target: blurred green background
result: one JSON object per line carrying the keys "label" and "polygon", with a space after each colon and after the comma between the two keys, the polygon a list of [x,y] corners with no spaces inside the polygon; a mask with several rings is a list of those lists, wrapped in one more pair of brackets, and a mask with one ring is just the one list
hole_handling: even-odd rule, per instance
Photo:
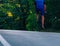
{"label": "blurred green background", "polygon": [[[39,18],[39,22],[36,21],[36,12],[34,2],[34,0],[0,0],[0,29],[5,29],[18,30],[22,30],[35,31],[41,31],[41,19],[40,20]],[[45,28],[48,29],[50,29],[47,31],[56,31],[60,32],[60,0],[45,0],[47,7],[47,13],[45,15]],[[41,17],[41,15],[40,17],[39,15],[40,19]],[[53,29],[53,30],[49,30],[51,29]],[[43,30],[46,31],[48,30]]]}

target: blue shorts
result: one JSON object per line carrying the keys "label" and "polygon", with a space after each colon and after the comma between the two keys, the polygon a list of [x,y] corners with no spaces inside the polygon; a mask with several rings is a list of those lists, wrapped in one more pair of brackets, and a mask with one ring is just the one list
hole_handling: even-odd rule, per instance
{"label": "blue shorts", "polygon": [[44,15],[44,8],[36,8],[36,12],[38,15],[39,11],[43,17]]}

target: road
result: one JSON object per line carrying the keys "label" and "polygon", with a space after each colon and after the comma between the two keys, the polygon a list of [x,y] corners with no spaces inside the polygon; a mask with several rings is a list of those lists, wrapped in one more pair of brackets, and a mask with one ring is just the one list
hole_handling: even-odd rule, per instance
{"label": "road", "polygon": [[0,46],[60,46],[60,33],[56,33],[48,32],[39,32],[27,31],[23,31],[9,30],[0,30]]}

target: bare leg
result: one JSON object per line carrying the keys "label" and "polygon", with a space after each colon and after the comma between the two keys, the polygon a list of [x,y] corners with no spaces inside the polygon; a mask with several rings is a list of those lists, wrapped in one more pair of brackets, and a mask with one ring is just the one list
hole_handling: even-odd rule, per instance
{"label": "bare leg", "polygon": [[44,15],[42,15],[42,27],[44,30]]}

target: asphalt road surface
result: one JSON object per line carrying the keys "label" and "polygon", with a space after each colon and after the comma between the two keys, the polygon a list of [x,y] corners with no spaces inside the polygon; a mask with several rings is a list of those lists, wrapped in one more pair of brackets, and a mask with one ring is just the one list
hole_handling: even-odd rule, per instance
{"label": "asphalt road surface", "polygon": [[60,46],[60,33],[56,33],[48,32],[36,32],[30,31],[32,32],[28,31],[23,31],[9,30],[0,30],[0,46]]}

